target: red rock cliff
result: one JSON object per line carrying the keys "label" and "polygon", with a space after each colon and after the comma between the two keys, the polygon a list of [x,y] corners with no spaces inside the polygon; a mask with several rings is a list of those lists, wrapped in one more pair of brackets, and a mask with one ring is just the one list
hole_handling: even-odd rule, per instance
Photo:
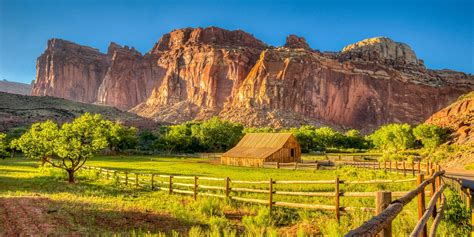
{"label": "red rock cliff", "polygon": [[47,50],[38,58],[36,82],[32,93],[36,95],[49,95],[87,102],[101,103],[131,110],[140,115],[167,122],[180,122],[195,119],[204,119],[216,115],[253,126],[294,126],[302,123],[335,125],[344,128],[350,127],[371,129],[388,122],[404,122],[415,123],[422,122],[432,114],[456,99],[461,94],[474,89],[474,76],[448,70],[438,71],[426,69],[408,45],[395,42],[387,38],[379,37],[365,40],[346,47],[340,53],[321,53],[310,48],[305,39],[294,35],[288,37],[285,46],[277,48],[268,46],[251,35],[242,31],[229,31],[214,27],[204,28],[187,28],[173,31],[163,36],[148,53],[142,55],[134,49],[111,44],[107,54],[102,54],[96,50],[64,41],[56,40],[49,41]]}

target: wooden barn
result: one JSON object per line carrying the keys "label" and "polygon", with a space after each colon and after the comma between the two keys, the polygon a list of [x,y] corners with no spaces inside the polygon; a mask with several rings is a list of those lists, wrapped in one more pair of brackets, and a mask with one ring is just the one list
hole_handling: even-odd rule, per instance
{"label": "wooden barn", "polygon": [[279,162],[283,163],[294,162],[299,162],[301,159],[301,149],[295,137],[290,133],[249,133],[244,136],[235,147],[224,153],[221,157],[221,163],[227,165],[243,166],[262,167],[264,162]]}

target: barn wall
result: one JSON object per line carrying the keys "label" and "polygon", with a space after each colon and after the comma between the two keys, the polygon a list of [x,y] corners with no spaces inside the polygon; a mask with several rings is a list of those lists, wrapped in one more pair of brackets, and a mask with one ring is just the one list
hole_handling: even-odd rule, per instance
{"label": "barn wall", "polygon": [[249,158],[229,157],[221,157],[221,164],[226,165],[240,166],[259,167],[263,167],[263,165],[264,159]]}
{"label": "barn wall", "polygon": [[[301,161],[301,150],[296,140],[293,136],[291,136],[281,149],[274,153],[270,156],[265,159],[265,162],[280,162],[282,163],[297,162]],[[291,148],[295,148],[295,156],[291,158]]]}

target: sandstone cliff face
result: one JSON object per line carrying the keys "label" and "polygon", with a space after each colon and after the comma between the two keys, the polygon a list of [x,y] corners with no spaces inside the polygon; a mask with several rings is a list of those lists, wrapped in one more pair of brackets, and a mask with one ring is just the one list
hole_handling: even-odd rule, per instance
{"label": "sandstone cliff face", "polygon": [[472,75],[447,70],[437,71],[426,69],[409,46],[384,38],[369,39],[346,47],[339,53],[321,53],[310,48],[305,39],[294,35],[289,35],[284,46],[277,48],[268,46],[244,31],[229,31],[213,27],[205,28],[187,28],[173,31],[163,36],[147,54],[143,55],[133,49],[112,44],[106,55],[92,49],[57,40],[51,40],[44,54],[38,58],[38,72],[33,95],[49,95],[87,102],[101,103],[126,109],[143,116],[166,122],[181,122],[194,119],[205,119],[216,115],[252,126],[264,126],[287,127],[306,123],[318,125],[327,124],[345,128],[350,127],[369,130],[388,122],[403,122],[416,123],[424,121],[427,117],[453,101],[461,94],[474,89],[474,79]]}
{"label": "sandstone cliff face", "polygon": [[465,143],[470,144],[474,144],[474,92],[472,92],[462,96],[452,104],[434,114],[426,120],[426,123],[431,124],[437,125],[441,127],[447,128],[453,131],[453,141],[457,143],[463,144]]}

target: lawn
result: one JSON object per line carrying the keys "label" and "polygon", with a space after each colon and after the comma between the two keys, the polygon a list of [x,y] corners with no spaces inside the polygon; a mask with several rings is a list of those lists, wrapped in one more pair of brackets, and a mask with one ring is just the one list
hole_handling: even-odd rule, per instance
{"label": "lawn", "polygon": [[[130,186],[118,185],[113,181],[97,177],[93,171],[81,171],[78,175],[78,183],[73,185],[65,183],[65,174],[59,170],[51,168],[38,168],[38,163],[24,158],[0,160],[0,202],[1,212],[0,225],[28,229],[33,233],[64,234],[122,234],[129,235],[136,234],[143,235],[164,233],[169,234],[198,236],[204,234],[248,235],[296,233],[321,234],[332,236],[341,234],[357,226],[370,217],[372,213],[360,211],[343,215],[339,226],[334,218],[334,213],[326,211],[315,211],[276,207],[270,219],[267,207],[260,205],[253,205],[213,198],[199,197],[196,202],[189,196],[174,194],[170,195],[164,191],[154,191]],[[216,177],[228,177],[232,180],[316,180],[333,180],[338,176],[343,180],[398,179],[407,179],[412,177],[370,170],[363,170],[346,167],[333,170],[282,170],[221,166],[219,162],[201,158],[177,158],[150,156],[100,156],[88,161],[86,165],[131,172]],[[394,223],[394,235],[408,235],[416,220],[416,200],[408,205]],[[342,191],[408,190],[414,187],[414,182],[405,184],[363,185],[341,185]],[[315,191],[333,191],[333,185],[287,185],[275,187],[280,189]],[[333,204],[334,198],[277,197],[278,200],[302,203],[310,203]],[[341,197],[341,206],[374,206],[373,198]],[[244,196],[265,199],[267,194],[243,194]],[[439,231],[447,231],[444,223]],[[10,214],[15,213],[14,219]],[[252,187],[261,188],[257,185]]]}

